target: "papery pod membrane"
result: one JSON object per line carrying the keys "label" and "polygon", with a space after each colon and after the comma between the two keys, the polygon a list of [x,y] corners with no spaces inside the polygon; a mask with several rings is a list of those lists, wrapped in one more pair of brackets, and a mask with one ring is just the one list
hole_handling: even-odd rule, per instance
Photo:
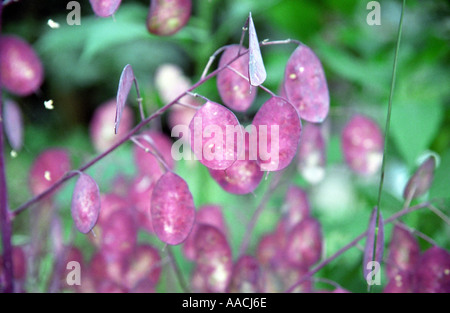
{"label": "papery pod membrane", "polygon": [[304,267],[306,268],[314,264],[319,261],[322,254],[323,242],[321,227],[319,223],[316,219],[309,217],[298,224],[289,232],[285,249],[285,255],[286,259],[291,265],[299,267]]}
{"label": "papery pod membrane", "polygon": [[413,272],[420,257],[420,247],[416,238],[407,230],[399,225],[395,225],[392,234],[391,240],[389,246],[389,253],[386,264],[386,271],[387,275],[390,279],[394,279],[397,274],[401,272]]}
{"label": "papery pod membrane", "polygon": [[254,293],[261,292],[261,270],[258,261],[253,257],[248,255],[244,255],[237,260],[233,267],[232,277],[228,288],[228,292],[235,293]]}
{"label": "papery pod membrane", "polygon": [[42,84],[44,76],[44,71],[42,63],[40,59],[32,47],[20,37],[7,35],[7,36],[0,36],[0,66],[1,70],[0,75],[0,84],[9,91],[20,96],[27,96],[36,91]]}
{"label": "papery pod membrane", "polygon": [[311,184],[316,184],[323,180],[325,176],[326,166],[326,143],[320,126],[316,124],[305,123],[302,132],[302,136],[299,147],[298,156],[298,168],[303,177]]}
{"label": "papery pod membrane", "polygon": [[252,17],[250,12],[249,17],[249,64],[248,68],[250,84],[254,86],[258,86],[262,84],[265,80],[267,75],[266,72],[261,53],[258,39]]}
{"label": "papery pod membrane", "polygon": [[13,150],[18,151],[22,149],[23,143],[23,122],[22,113],[20,108],[17,103],[11,100],[7,100],[4,102],[3,113],[3,120],[5,132],[7,138]]}
{"label": "papery pod membrane", "polygon": [[286,210],[287,217],[286,221],[287,230],[291,230],[294,226],[310,216],[310,204],[308,196],[305,190],[295,185],[290,185],[285,197],[284,206]]}
{"label": "papery pod membrane", "polygon": [[191,147],[197,160],[210,169],[219,170],[224,170],[231,166],[237,158],[239,143],[243,143],[243,131],[236,117],[230,110],[219,104],[208,101],[196,112],[189,126],[191,137]]}
{"label": "papery pod membrane", "polygon": [[224,234],[213,226],[209,225],[201,224],[198,229],[195,237],[196,247],[196,267],[195,272],[197,276],[197,279],[204,292],[225,292],[229,284],[231,278],[233,265],[232,260],[232,256],[230,247]]}
{"label": "papery pod membrane", "polygon": [[289,59],[286,66],[284,80],[284,90],[288,99],[298,111],[301,118],[309,122],[318,123],[324,121],[328,114],[329,108],[329,94],[325,75],[320,61],[311,49],[305,45],[300,44],[292,54]]}
{"label": "papery pod membrane", "polygon": [[[242,77],[230,69],[226,68],[217,74],[217,88],[224,104],[233,110],[241,112],[247,111],[252,104],[257,94],[257,89],[249,84],[248,80]],[[232,60],[237,57],[240,49],[240,45],[232,45],[227,47],[220,59],[219,68],[220,68],[226,65]],[[249,61],[249,54],[244,54],[229,65],[232,68],[245,76],[246,75]],[[241,48],[241,54],[247,51],[245,48]]]}
{"label": "papery pod membrane", "polygon": [[147,18],[147,28],[150,33],[161,36],[169,36],[175,34],[185,26],[189,20],[191,13],[191,9],[192,5],[191,0],[151,0],[149,12]]}
{"label": "papery pod membrane", "polygon": [[205,205],[200,207],[196,214],[195,223],[191,232],[183,244],[183,252],[186,258],[190,260],[195,260],[196,256],[195,239],[198,228],[201,224],[204,224],[214,226],[224,234],[227,235],[228,231],[222,211],[221,207],[217,205]]}
{"label": "papery pod membrane", "polygon": [[[295,156],[297,151],[302,128],[300,119],[297,112],[292,105],[281,98],[277,97],[273,97],[266,101],[258,111],[255,116],[252,123],[254,127],[250,136],[250,145],[254,144],[257,139],[258,160],[261,170],[266,171],[277,171],[283,169],[289,165]],[[252,135],[253,131],[258,135]]]}
{"label": "papery pod membrane", "polygon": [[423,293],[450,293],[450,253],[445,249],[435,246],[424,252],[417,264],[414,278],[415,280],[415,287],[414,292]]}
{"label": "papery pod membrane", "polygon": [[144,287],[142,281],[147,281],[148,285],[155,287],[159,280],[161,273],[162,268],[161,265],[161,259],[158,250],[152,246],[147,244],[139,244],[136,248],[131,258],[127,260],[127,263],[125,277],[126,286],[130,289],[134,289],[141,283],[141,287]]}
{"label": "papery pod membrane", "polygon": [[424,194],[428,191],[431,186],[434,176],[434,172],[436,165],[436,161],[434,156],[430,156],[421,165],[410,179],[407,184],[404,191],[403,196],[405,199],[418,197]]}
{"label": "papery pod membrane", "polygon": [[264,174],[261,170],[256,158],[252,159],[250,157],[251,153],[249,150],[249,134],[245,132],[245,149],[244,153],[238,153],[238,158],[231,166],[224,170],[217,170],[209,169],[210,174],[213,179],[226,191],[233,194],[247,194],[252,192],[257,188],[261,181]]}
{"label": "papery pod membrane", "polygon": [[115,134],[114,125],[117,103],[115,99],[112,99],[100,105],[94,112],[90,125],[90,134],[91,140],[96,151],[100,153],[105,151],[113,145],[119,142],[123,137],[126,134],[130,131],[133,125],[133,113],[130,107],[126,106],[123,109],[121,117],[120,129],[118,129],[118,134]]}
{"label": "papery pod membrane", "polygon": [[117,134],[121,119],[123,110],[125,106],[127,98],[135,78],[131,65],[127,64],[124,68],[121,75],[119,83],[117,95],[116,100],[116,106],[115,129],[115,134]]}
{"label": "papery pod membrane", "polygon": [[29,182],[31,191],[33,195],[37,195],[45,191],[66,174],[71,168],[71,163],[69,155],[67,151],[63,149],[56,149],[48,149],[42,152],[34,161],[30,171]]}
{"label": "papery pod membrane", "polygon": [[121,0],[90,0],[90,3],[95,14],[100,17],[107,17],[111,16],[116,12],[119,7],[121,3]]}
{"label": "papery pod membrane", "polygon": [[101,201],[99,187],[93,178],[86,174],[81,173],[76,183],[72,197],[71,212],[72,217],[77,228],[81,233],[86,233],[90,232],[97,222],[101,206]]}
{"label": "papery pod membrane", "polygon": [[341,141],[341,146],[345,161],[352,170],[361,175],[372,175],[380,169],[382,161],[384,145],[384,137],[378,125],[371,119],[362,115],[355,115],[345,126],[342,132]]}
{"label": "papery pod membrane", "polygon": [[186,183],[181,177],[171,172],[166,172],[157,182],[153,190],[151,201],[151,214],[153,226],[155,233],[160,240],[171,245],[176,245],[181,243],[187,238],[193,227],[195,219],[195,208],[192,196]]}

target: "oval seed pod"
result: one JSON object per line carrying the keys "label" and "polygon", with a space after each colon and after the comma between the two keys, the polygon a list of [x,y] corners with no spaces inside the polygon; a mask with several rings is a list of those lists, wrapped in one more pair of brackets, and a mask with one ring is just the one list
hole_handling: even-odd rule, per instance
{"label": "oval seed pod", "polygon": [[257,188],[261,181],[264,173],[260,168],[256,160],[250,158],[250,154],[248,140],[249,136],[245,133],[246,144],[245,147],[245,153],[239,154],[238,158],[231,166],[224,170],[217,170],[209,169],[210,174],[213,179],[226,191],[233,194],[247,194],[252,192]]}
{"label": "oval seed pod", "polygon": [[442,248],[434,246],[423,253],[418,262],[415,273],[415,288],[414,292],[423,293],[450,293],[450,253]]}
{"label": "oval seed pod", "polygon": [[141,244],[136,247],[134,254],[127,261],[125,277],[125,284],[129,289],[133,289],[140,283],[145,280],[154,287],[158,283],[161,273],[161,259],[158,250],[152,246],[147,244]]}
{"label": "oval seed pod", "polygon": [[[287,167],[295,156],[299,142],[302,128],[300,119],[296,110],[290,103],[278,97],[273,97],[263,104],[254,117],[252,124],[255,127],[250,134],[250,145],[254,144],[257,136],[258,159],[261,170],[266,171],[277,171]],[[253,131],[258,135],[252,136]]]}
{"label": "oval seed pod", "polygon": [[249,16],[249,59],[248,68],[250,84],[254,86],[258,86],[262,84],[265,80],[267,75],[266,72],[261,53],[258,39],[251,13],[250,11]]}
{"label": "oval seed pod", "polygon": [[116,12],[119,7],[121,3],[121,0],[90,0],[90,3],[95,14],[100,17],[107,17],[111,16]]}
{"label": "oval seed pod", "polygon": [[204,292],[225,292],[230,280],[232,272],[232,256],[230,247],[224,234],[213,226],[209,225],[201,224],[197,231],[195,239],[197,255],[196,256],[196,273],[201,278],[203,278],[203,284]]}
{"label": "oval seed pod", "polygon": [[298,224],[292,229],[288,235],[285,250],[285,255],[288,262],[293,265],[306,268],[314,264],[319,261],[322,253],[322,236],[321,227],[319,223],[316,219],[309,217]]}
{"label": "oval seed pod", "polygon": [[161,36],[167,36],[175,34],[185,26],[189,20],[191,13],[191,9],[192,5],[191,0],[152,0],[147,18],[147,28],[150,33]]}
{"label": "oval seed pod", "polygon": [[104,224],[102,230],[101,248],[104,254],[110,258],[116,260],[122,259],[134,251],[137,241],[137,227],[135,219],[132,213],[128,210],[123,209],[113,212],[108,218]]}
{"label": "oval seed pod", "polygon": [[288,99],[298,111],[301,118],[307,121],[315,123],[324,121],[328,114],[329,108],[329,94],[325,75],[320,61],[311,49],[301,43],[292,54],[289,59],[286,66],[284,80],[285,92]]}
{"label": "oval seed pod", "polygon": [[129,197],[135,210],[137,214],[137,220],[139,227],[151,234],[155,233],[154,232],[153,227],[151,219],[150,206],[151,205],[149,199],[151,199],[152,194],[155,182],[149,177],[144,175],[140,175],[133,180],[131,186],[129,190]]}
{"label": "oval seed pod", "polygon": [[23,124],[22,113],[20,108],[15,101],[10,100],[6,100],[4,103],[3,113],[4,127],[6,136],[13,150],[20,151],[23,145]]}
{"label": "oval seed pod", "polygon": [[395,225],[392,233],[392,237],[389,246],[389,253],[386,265],[386,270],[387,276],[391,279],[395,279],[395,276],[401,272],[413,272],[420,257],[420,248],[417,240],[410,232],[399,225]]}
{"label": "oval seed pod", "polygon": [[284,205],[287,211],[286,228],[287,231],[291,230],[294,226],[310,216],[310,205],[308,196],[306,192],[301,188],[295,185],[291,185],[286,193]]}
{"label": "oval seed pod", "polygon": [[68,152],[63,149],[49,149],[44,151],[37,157],[32,166],[30,171],[29,182],[32,194],[37,195],[43,192],[49,188],[58,180],[70,170],[71,166],[70,158]]}
{"label": "oval seed pod", "polygon": [[421,165],[410,179],[407,184],[404,191],[403,196],[405,199],[418,197],[426,193],[431,186],[434,176],[434,172],[436,165],[435,157],[430,156]]}
{"label": "oval seed pod", "polygon": [[[222,99],[225,105],[235,111],[244,112],[252,105],[257,93],[257,89],[249,84],[248,80],[240,76],[230,69],[226,68],[217,74],[217,88]],[[240,45],[232,45],[227,47],[220,59],[219,64],[219,68],[227,64],[238,55]],[[249,55],[245,54],[240,57],[229,65],[231,67],[240,73],[246,75],[249,61]],[[245,53],[246,49],[241,47],[241,53]]]}
{"label": "oval seed pod", "polygon": [[346,162],[351,169],[357,173],[363,175],[371,175],[375,173],[380,169],[382,161],[384,145],[384,140],[382,132],[376,123],[368,117],[361,115],[355,115],[345,126],[342,132],[341,141],[341,147]]}
{"label": "oval seed pod", "polygon": [[217,170],[223,170],[231,166],[237,158],[238,144],[243,142],[243,132],[238,120],[234,114],[230,110],[219,104],[208,101],[196,112],[189,126],[191,137],[191,146],[196,158],[204,165],[209,168]]}
{"label": "oval seed pod", "polygon": [[243,255],[234,265],[232,275],[228,291],[232,293],[252,293],[261,292],[261,272],[260,267],[257,260],[253,256]]}
{"label": "oval seed pod", "polygon": [[152,222],[155,233],[160,240],[168,244],[173,245],[179,244],[185,240],[191,231],[195,220],[195,208],[192,196],[186,183],[181,177],[171,172],[167,172],[158,180],[154,187],[151,199],[151,212]]}
{"label": "oval seed pod", "polygon": [[326,167],[326,145],[325,140],[319,125],[310,123],[306,123],[303,128],[302,138],[300,142],[298,154],[298,169],[304,178],[311,184],[317,184],[324,179]]}
{"label": "oval seed pod", "polygon": [[1,85],[14,94],[21,96],[27,96],[34,92],[41,86],[44,76],[44,70],[40,59],[31,46],[21,38],[14,36],[0,36],[0,66],[1,70],[0,75],[0,79]]}
{"label": "oval seed pod", "polygon": [[133,123],[133,114],[132,109],[128,106],[124,106],[121,118],[121,126],[116,136],[113,124],[115,119],[116,109],[116,99],[112,99],[100,105],[95,111],[90,124],[90,136],[94,147],[97,152],[103,152],[122,139],[124,134],[131,130]]}
{"label": "oval seed pod", "polygon": [[86,174],[80,172],[80,175],[75,186],[72,197],[71,210],[71,214],[74,221],[75,225],[79,231],[86,234],[86,233],[90,232],[97,222],[100,210],[101,204],[99,188],[97,184],[93,178]]}
{"label": "oval seed pod", "polygon": [[205,224],[214,226],[226,235],[227,233],[227,229],[225,221],[222,212],[222,208],[217,205],[203,205],[196,213],[195,223],[191,232],[183,244],[183,252],[186,258],[190,260],[195,260],[196,255],[195,244],[195,239],[196,233],[200,224]]}
{"label": "oval seed pod", "polygon": [[135,79],[134,73],[132,69],[131,65],[127,64],[124,68],[121,75],[119,82],[117,95],[116,100],[116,106],[115,129],[115,134],[117,134],[121,119],[123,110],[125,106],[128,95],[130,91],[132,85]]}

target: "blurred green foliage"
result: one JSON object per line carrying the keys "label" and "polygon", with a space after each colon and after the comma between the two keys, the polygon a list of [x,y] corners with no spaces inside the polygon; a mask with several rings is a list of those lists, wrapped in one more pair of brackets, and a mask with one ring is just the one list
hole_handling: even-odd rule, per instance
{"label": "blurred green foliage", "polygon": [[[25,149],[15,158],[7,158],[8,183],[11,207],[16,207],[31,197],[26,188],[30,165],[39,152],[50,147],[66,147],[72,154],[75,168],[82,165],[95,154],[88,136],[88,124],[94,109],[103,102],[114,97],[122,68],[128,63],[132,65],[143,95],[146,113],[162,105],[154,86],[154,74],[157,67],[165,62],[179,65],[194,82],[199,78],[211,54],[225,44],[238,43],[243,24],[251,10],[260,40],[297,39],[311,47],[322,61],[328,81],[332,106],[328,120],[330,131],[328,150],[328,185],[311,187],[294,171],[293,182],[305,187],[312,197],[313,213],[322,222],[326,245],[326,255],[330,255],[366,229],[371,208],[376,204],[378,176],[368,180],[356,177],[343,165],[339,139],[341,129],[353,113],[363,113],[372,117],[384,128],[392,71],[396,35],[401,5],[400,1],[381,0],[381,26],[369,26],[366,22],[368,1],[352,0],[297,1],[293,0],[194,0],[193,14],[187,26],[173,37],[161,38],[148,34],[145,24],[149,1],[124,1],[114,18],[101,19],[94,16],[87,1],[80,1],[82,8],[81,26],[67,26],[65,1],[21,1],[5,7],[3,32],[20,35],[32,43],[45,64],[46,77],[41,92],[26,98],[17,99],[25,114]],[[397,84],[394,96],[387,162],[386,184],[381,208],[385,218],[402,208],[401,192],[408,178],[417,167],[420,156],[429,151],[436,153],[441,159],[430,194],[418,200],[437,198],[444,212],[450,214],[450,78],[449,71],[450,7],[446,1],[428,1],[408,0],[399,57]],[[210,178],[206,169],[198,164],[179,162],[177,172],[187,180],[197,205],[216,203],[223,205],[230,232],[230,242],[235,256],[247,224],[272,177],[262,183],[255,195],[235,196],[226,193]],[[361,265],[362,252],[353,248],[318,274],[336,281],[351,291],[365,291]],[[89,171],[97,179],[102,191],[108,191],[116,174],[131,175],[135,172],[130,145],[126,144]],[[294,45],[264,47],[262,51],[268,74],[266,86],[275,92],[281,83],[285,65]],[[409,215],[405,220],[409,225],[425,233],[446,249],[450,248],[449,229],[430,212],[420,211]],[[251,247],[253,252],[260,235],[273,230],[280,215],[286,186],[282,186],[274,195],[260,218],[252,238]],[[72,229],[69,207],[73,185],[72,181],[59,193],[58,201],[67,239]],[[24,214],[15,224],[14,244],[23,243],[29,239],[29,214]],[[220,102],[214,79],[198,88],[198,92],[215,101]],[[93,249],[83,235],[77,235],[74,243],[88,253]],[[192,263],[183,260],[180,249],[176,249],[177,260],[185,274],[192,269]],[[261,90],[247,120],[268,97]],[[158,290],[163,292],[173,283],[167,270]],[[51,275],[49,255],[42,267],[41,276],[43,280]],[[44,110],[43,100],[54,99],[55,111]],[[149,235],[141,234],[141,240],[149,241],[162,249],[162,244]],[[58,29],[51,29],[45,24],[50,17],[62,26]],[[328,194],[333,207],[316,200]],[[130,101],[138,117],[136,101]],[[166,130],[166,117],[161,123]],[[390,226],[385,237],[390,239]],[[421,241],[424,248],[429,244]]]}

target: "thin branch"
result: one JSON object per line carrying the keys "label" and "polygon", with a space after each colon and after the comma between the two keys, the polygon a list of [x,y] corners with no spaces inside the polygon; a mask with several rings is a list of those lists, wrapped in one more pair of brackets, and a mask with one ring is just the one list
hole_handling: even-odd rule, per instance
{"label": "thin branch", "polygon": [[[300,285],[307,280],[308,280],[315,274],[327,265],[336,259],[341,255],[351,248],[357,245],[359,241],[367,236],[368,231],[365,231],[349,243],[340,249],[330,257],[324,260],[317,265],[290,287],[285,291],[288,293],[292,292],[296,287]],[[402,210],[392,215],[392,216],[385,220],[385,224],[391,223],[401,217],[413,211],[425,208],[429,206],[430,202],[425,202],[409,208],[407,208]]]}
{"label": "thin branch", "polygon": [[290,39],[287,39],[283,40],[277,40],[275,41],[263,40],[261,43],[262,46],[277,45],[281,45],[293,43],[298,45],[302,45],[302,42],[297,40]]}
{"label": "thin branch", "polygon": [[[160,116],[189,92],[194,90],[216,75],[223,70],[230,64],[240,57],[239,55],[235,57],[228,63],[220,67],[198,81],[185,91],[178,96],[173,100],[156,111],[144,120],[139,123],[122,138],[108,149],[78,169],[78,171],[83,172],[94,165],[119,147],[127,141],[155,118]],[[32,205],[36,203],[59,187],[68,180],[75,176],[75,173],[68,173],[56,181],[53,185],[43,192],[35,196],[19,207],[11,213],[11,217],[14,218]],[[248,53],[246,52],[242,54]]]}
{"label": "thin branch", "polygon": [[143,99],[141,96],[140,91],[136,77],[134,77],[133,81],[134,81],[137,97],[137,99],[139,107],[141,119],[141,121],[145,120],[145,114],[143,108],[143,102],[142,104]]}
{"label": "thin branch", "polygon": [[439,217],[449,226],[450,226],[450,218],[447,216],[445,214],[432,204],[430,202],[430,206],[429,204],[428,209],[438,216]]}

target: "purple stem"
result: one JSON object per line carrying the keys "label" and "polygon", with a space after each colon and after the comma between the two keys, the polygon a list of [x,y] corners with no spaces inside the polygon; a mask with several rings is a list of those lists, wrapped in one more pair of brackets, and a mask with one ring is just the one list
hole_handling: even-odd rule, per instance
{"label": "purple stem", "polygon": [[[330,257],[324,260],[317,265],[307,273],[294,284],[286,290],[286,293],[290,293],[294,291],[296,287],[300,285],[304,282],[310,279],[313,275],[351,248],[357,245],[360,240],[367,236],[368,230],[359,235],[352,241],[343,247]],[[385,221],[385,225],[391,223],[401,217],[413,211],[424,208],[429,206],[430,204],[429,202],[425,202],[415,206],[401,210],[387,219]]]}
{"label": "purple stem", "polygon": [[[180,99],[216,75],[230,64],[243,55],[249,52],[247,51],[235,57],[227,64],[215,70],[205,77],[201,79],[187,90],[181,94],[171,102],[162,107],[138,124],[124,136],[121,140],[83,166],[77,170],[83,172],[101,160],[127,141],[135,134],[151,121],[155,118],[161,115],[173,105],[177,103]],[[65,182],[78,174],[71,171],[57,181],[49,188],[40,194],[32,198],[12,212],[10,217],[14,218],[32,205],[48,195],[60,186]]]}
{"label": "purple stem", "polygon": [[[0,223],[3,251],[3,269],[5,281],[5,285],[3,291],[10,294],[14,290],[13,271],[12,251],[11,236],[12,231],[11,228],[11,222],[10,213],[8,207],[8,199],[5,168],[3,124],[3,113],[2,88],[0,83]],[[0,35],[1,31],[3,2],[0,2]]]}

